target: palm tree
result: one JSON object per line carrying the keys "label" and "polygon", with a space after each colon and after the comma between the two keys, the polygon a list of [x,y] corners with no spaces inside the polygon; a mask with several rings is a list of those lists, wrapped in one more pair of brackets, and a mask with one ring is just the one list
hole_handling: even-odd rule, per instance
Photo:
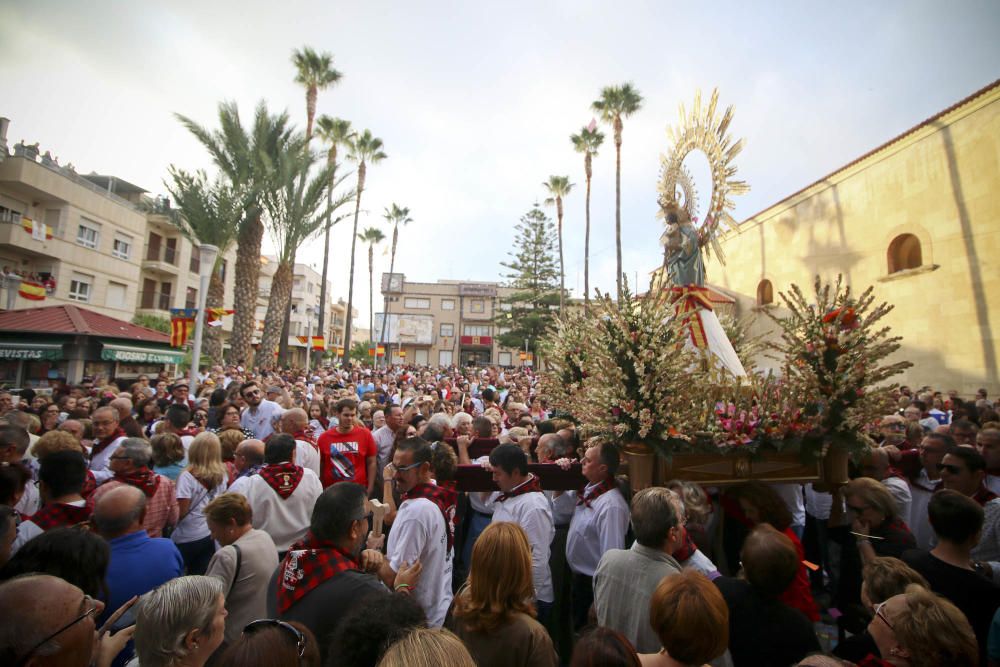
{"label": "palm tree", "polygon": [[[323,206],[327,188],[337,186],[338,180],[331,183],[329,169],[325,167],[311,179],[305,177],[316,162],[316,156],[305,147],[304,135],[296,135],[283,148],[276,157],[271,189],[266,192],[263,201],[268,214],[269,228],[278,256],[278,264],[272,283],[260,346],[260,355],[257,365],[261,368],[271,368],[274,363],[273,351],[278,346],[291,296],[295,256],[300,246],[322,226],[327,216]],[[333,208],[339,208],[355,197],[351,191],[334,201]]]}
{"label": "palm tree", "polygon": [[242,125],[236,102],[225,102],[218,104],[219,129],[209,130],[189,118],[179,114],[174,115],[206,149],[217,166],[228,180],[243,211],[237,238],[237,257],[235,269],[234,317],[230,348],[231,362],[250,367],[253,355],[252,342],[255,329],[255,316],[260,266],[261,243],[264,231],[261,197],[269,186],[274,158],[280,146],[287,142],[292,132],[286,113],[271,115],[262,100],[256,108],[253,127],[248,129]]}
{"label": "palm tree", "polygon": [[574,186],[569,180],[568,176],[553,176],[543,184],[550,196],[543,201],[547,205],[556,204],[558,225],[557,224],[559,257],[560,284],[559,307],[561,316],[563,308],[565,290],[564,283],[563,240],[563,198],[567,196]]}
{"label": "palm tree", "polygon": [[[369,317],[369,343],[373,342],[373,328],[374,324],[373,307],[373,274],[374,246],[379,243],[385,240],[385,235],[379,228],[373,227],[369,227],[358,235],[358,239],[364,243],[369,243],[368,254],[368,259],[370,279],[369,292],[370,290]],[[377,344],[375,357],[377,361]]]}
{"label": "palm tree", "polygon": [[[224,261],[224,256],[236,240],[239,229],[242,212],[239,201],[232,187],[222,178],[217,177],[210,183],[205,172],[200,170],[192,174],[170,164],[168,170],[171,180],[165,184],[177,207],[178,216],[173,217],[174,224],[194,243],[207,243],[219,247],[219,254],[212,272],[206,297],[206,308],[224,308],[224,284],[220,269]],[[213,364],[223,364],[223,347],[220,327],[205,327],[205,353]]]}
{"label": "palm tree", "polygon": [[622,261],[621,230],[621,167],[622,119],[630,116],[642,107],[643,98],[631,83],[625,83],[618,86],[609,86],[602,89],[600,98],[592,103],[592,109],[600,115],[602,120],[613,128],[616,151],[616,266],[617,295],[620,302],[622,296],[622,276],[623,272]]}
{"label": "palm tree", "polygon": [[596,157],[605,137],[603,133],[596,129],[595,123],[592,121],[590,126],[583,127],[579,134],[571,135],[571,140],[576,151],[584,154],[585,158],[584,162],[586,179],[586,208],[585,241],[584,290],[585,303],[589,305],[589,248],[590,226],[590,204],[592,169],[592,158]]}
{"label": "palm tree", "polygon": [[327,299],[327,285],[330,245],[329,238],[332,225],[330,218],[329,208],[332,202],[333,191],[332,182],[336,175],[338,151],[339,147],[348,145],[354,134],[349,121],[325,115],[321,115],[316,121],[316,133],[320,140],[328,144],[327,166],[331,171],[331,187],[327,189],[328,214],[324,226],[324,250],[320,294],[320,303],[318,317],[318,331],[326,338],[325,319],[325,311]]}
{"label": "palm tree", "polygon": [[[391,207],[386,209],[383,217],[393,226],[390,266],[390,281],[394,270],[394,263],[397,247],[399,225],[404,226],[413,221],[409,216],[410,211],[409,208],[399,206],[394,202]],[[378,342],[385,343],[386,326],[389,318],[389,310],[390,304],[388,292],[386,293],[384,301],[384,307],[381,331]],[[384,358],[389,359],[389,354]],[[388,351],[388,344],[385,349]]]}
{"label": "palm tree", "polygon": [[327,52],[317,53],[308,46],[302,49],[293,51],[292,61],[297,71],[295,81],[306,88],[307,124],[305,137],[307,145],[312,137],[318,91],[337,83],[342,78],[342,74],[333,67],[333,56]]}
{"label": "palm tree", "polygon": [[[346,308],[347,320],[344,342],[344,351],[349,351],[351,347],[353,300],[353,284],[355,265],[356,242],[358,235],[358,220],[361,199],[364,188],[368,164],[375,164],[388,157],[382,150],[383,144],[382,140],[373,136],[370,130],[365,129],[363,133],[355,135],[350,141],[348,159],[357,163],[357,172],[356,203],[352,235],[349,278],[348,299]],[[345,353],[344,364],[345,368],[349,366],[349,358]]]}

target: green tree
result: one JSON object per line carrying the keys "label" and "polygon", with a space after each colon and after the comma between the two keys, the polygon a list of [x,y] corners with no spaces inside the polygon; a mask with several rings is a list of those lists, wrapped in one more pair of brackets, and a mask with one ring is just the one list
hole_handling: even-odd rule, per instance
{"label": "green tree", "polygon": [[523,348],[527,339],[529,350],[537,355],[541,339],[553,327],[560,298],[559,273],[555,257],[556,235],[552,222],[536,204],[531,210],[521,217],[520,222],[515,226],[516,234],[509,261],[500,263],[508,272],[501,275],[515,291],[507,300],[511,307],[509,311],[499,313],[494,323],[498,331],[497,337],[501,346]]}
{"label": "green tree", "polygon": [[[350,350],[351,346],[352,331],[353,285],[355,265],[356,242],[358,235],[358,219],[360,211],[360,203],[365,184],[368,164],[377,164],[388,157],[382,150],[383,144],[381,139],[373,136],[370,130],[366,129],[363,133],[354,135],[349,144],[349,152],[348,159],[357,163],[357,183],[355,200],[356,204],[352,231],[347,310],[347,319],[344,343],[345,349]],[[348,365],[345,359],[345,367]]]}
{"label": "green tree", "polygon": [[325,115],[321,115],[316,121],[316,136],[328,145],[327,156],[327,166],[330,170],[331,185],[327,190],[327,213],[324,225],[324,248],[320,292],[320,303],[318,317],[318,332],[326,338],[326,319],[327,291],[330,244],[330,230],[337,221],[331,221],[331,211],[333,191],[333,181],[336,177],[336,172],[339,166],[337,162],[339,148],[347,145],[354,134],[350,121]]}
{"label": "green tree", "polygon": [[333,67],[333,56],[327,52],[319,53],[308,47],[293,51],[292,62],[296,69],[296,75],[295,82],[304,86],[306,90],[307,124],[305,137],[307,145],[312,138],[318,93],[319,89],[324,89],[339,82],[342,77],[341,73]]}
{"label": "green tree", "polygon": [[[390,268],[389,275],[391,276],[394,271],[394,264],[397,248],[399,226],[404,226],[413,221],[409,216],[410,212],[409,208],[399,206],[394,202],[390,208],[385,209],[384,218],[393,228],[390,261]],[[388,292],[384,299],[384,304],[383,317],[380,336],[376,341],[386,344],[387,353],[385,358],[389,360],[388,349],[388,345],[385,340],[386,331],[386,327],[389,317],[390,302]]]}
{"label": "green tree", "polygon": [[369,359],[369,347],[367,343],[363,341],[357,341],[351,346],[349,356],[352,360],[364,363],[365,361]]}
{"label": "green tree", "polygon": [[205,148],[226,179],[240,203],[242,214],[237,239],[237,256],[235,269],[234,314],[233,328],[230,344],[232,362],[251,366],[253,355],[252,341],[256,326],[255,315],[260,267],[261,243],[264,232],[262,197],[270,186],[274,158],[280,146],[287,142],[292,132],[285,113],[275,115],[269,113],[263,101],[256,108],[253,126],[249,128],[243,127],[236,102],[220,102],[218,111],[219,129],[211,130],[180,114],[174,115]]}
{"label": "green tree", "polygon": [[374,320],[373,305],[374,284],[373,279],[374,265],[373,267],[375,245],[385,240],[385,235],[378,227],[369,227],[357,236],[362,242],[368,244],[368,262],[370,278],[369,283],[369,343],[373,342],[373,324]]}
{"label": "green tree", "polygon": [[598,155],[598,151],[606,136],[594,127],[588,127],[584,126],[578,134],[571,135],[571,140],[576,151],[583,154],[586,179],[586,205],[585,242],[584,287],[585,303],[589,304],[589,250],[590,228],[590,203],[592,172],[592,159]]}
{"label": "green tree", "polygon": [[[225,289],[221,270],[225,255],[236,241],[242,214],[241,203],[235,191],[224,178],[217,177],[210,182],[206,173],[201,170],[191,173],[172,165],[168,169],[170,179],[165,184],[177,207],[178,216],[171,217],[174,223],[194,244],[203,243],[214,245],[220,250],[211,274],[206,301],[206,308],[223,308]],[[205,327],[205,353],[213,364],[223,364],[223,344],[220,327]]]}
{"label": "green tree", "polygon": [[564,280],[565,276],[564,269],[563,244],[563,198],[567,196],[574,186],[569,180],[568,176],[553,176],[549,176],[549,181],[542,183],[549,195],[544,202],[547,206],[555,204],[557,211],[557,221],[558,243],[560,288],[559,301],[560,316],[563,312],[565,289]]}
{"label": "green tree", "polygon": [[170,319],[151,314],[136,314],[131,321],[132,324],[168,334],[172,333]]}
{"label": "green tree", "polygon": [[618,86],[609,86],[602,89],[600,98],[592,103],[592,109],[600,115],[602,120],[613,128],[616,153],[616,267],[617,271],[616,278],[618,300],[622,299],[622,278],[623,274],[621,232],[621,154],[623,119],[630,116],[641,108],[643,99],[636,88],[630,83],[625,83]]}

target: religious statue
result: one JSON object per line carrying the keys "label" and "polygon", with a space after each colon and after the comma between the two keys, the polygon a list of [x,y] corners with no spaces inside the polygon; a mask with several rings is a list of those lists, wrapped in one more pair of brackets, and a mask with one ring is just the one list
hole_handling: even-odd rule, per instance
{"label": "religious statue", "polygon": [[705,286],[705,274],[701,251],[701,244],[698,231],[685,208],[680,206],[673,200],[664,203],[662,197],[660,203],[666,225],[666,229],[661,240],[664,244],[664,265],[668,280],[672,285],[679,286],[690,285]]}

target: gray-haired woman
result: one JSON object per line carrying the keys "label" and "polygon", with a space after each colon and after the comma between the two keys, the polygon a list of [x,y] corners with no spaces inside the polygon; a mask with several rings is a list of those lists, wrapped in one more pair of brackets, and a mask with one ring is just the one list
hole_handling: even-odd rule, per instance
{"label": "gray-haired woman", "polygon": [[224,637],[226,612],[223,585],[217,578],[203,576],[185,576],[167,582],[141,597],[137,604],[135,631],[133,636],[138,664],[142,667],[201,667],[221,644]]}

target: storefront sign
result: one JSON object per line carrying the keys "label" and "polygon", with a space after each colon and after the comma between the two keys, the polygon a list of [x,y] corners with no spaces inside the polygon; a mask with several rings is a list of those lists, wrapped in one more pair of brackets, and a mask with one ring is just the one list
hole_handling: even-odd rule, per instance
{"label": "storefront sign", "polygon": [[460,336],[460,345],[484,346],[488,346],[492,345],[492,336]]}
{"label": "storefront sign", "polygon": [[32,345],[0,344],[0,359],[5,360],[57,360],[63,357],[61,344],[45,344],[40,343]]}
{"label": "storefront sign", "polygon": [[174,352],[169,350],[157,350],[149,348],[132,347],[104,344],[101,354],[101,359],[111,361],[130,363],[163,364],[171,364],[180,363],[184,357],[183,353]]}

